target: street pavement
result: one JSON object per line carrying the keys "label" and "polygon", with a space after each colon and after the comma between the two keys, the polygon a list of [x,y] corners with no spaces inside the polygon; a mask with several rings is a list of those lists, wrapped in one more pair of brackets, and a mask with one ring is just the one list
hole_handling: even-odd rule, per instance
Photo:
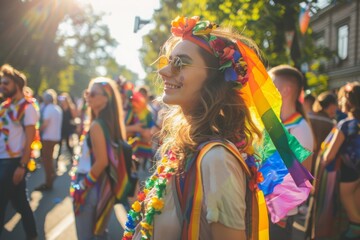
{"label": "street pavement", "polygon": [[[70,177],[68,173],[71,167],[70,155],[65,152],[60,156],[59,161],[57,174],[52,191],[45,192],[34,191],[35,188],[45,181],[44,171],[41,167],[33,172],[28,174],[27,183],[30,199],[30,203],[34,213],[39,237],[38,239],[55,240],[65,239],[68,240],[76,240],[76,230],[74,218],[74,214],[72,208],[72,201],[69,194]],[[9,202],[6,212],[5,225],[0,240],[17,240],[26,239],[21,222],[21,215],[15,212]],[[123,227],[126,221],[126,211],[121,204],[117,204],[114,208],[114,212],[111,217],[109,225],[109,239],[121,239],[123,232]],[[143,172],[140,173],[142,180],[149,174]]]}

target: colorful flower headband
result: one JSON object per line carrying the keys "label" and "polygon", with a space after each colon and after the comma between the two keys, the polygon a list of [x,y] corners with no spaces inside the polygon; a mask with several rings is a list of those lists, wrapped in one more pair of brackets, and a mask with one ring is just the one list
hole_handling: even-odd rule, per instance
{"label": "colorful flower headband", "polygon": [[241,88],[248,82],[247,65],[240,51],[236,47],[236,43],[217,36],[211,35],[211,32],[219,26],[208,21],[200,21],[200,17],[196,16],[190,18],[178,16],[176,19],[171,22],[171,31],[173,36],[180,37],[185,40],[188,40],[196,44],[219,59],[219,70],[223,71],[225,75],[225,80],[233,82],[236,84],[236,88]]}

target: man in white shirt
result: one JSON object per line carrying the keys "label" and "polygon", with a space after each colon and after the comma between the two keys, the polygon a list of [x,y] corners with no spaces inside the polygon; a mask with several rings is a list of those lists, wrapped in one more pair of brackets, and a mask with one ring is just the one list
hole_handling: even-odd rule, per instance
{"label": "man in white shirt", "polygon": [[25,177],[27,168],[27,164],[30,158],[31,146],[35,136],[36,130],[35,126],[39,118],[39,114],[37,110],[36,101],[30,96],[25,96],[24,91],[26,84],[26,76],[9,65],[5,64],[0,69],[0,91],[3,95],[5,100],[0,107],[0,236],[4,225],[6,206],[10,200],[16,211],[20,213],[23,225],[25,231],[26,239],[37,239],[37,231],[33,213],[29,204],[26,192],[26,184]]}
{"label": "man in white shirt", "polygon": [[61,139],[62,113],[61,108],[56,104],[57,96],[56,92],[52,89],[49,89],[44,92],[43,97],[44,103],[41,110],[41,124],[40,128],[42,144],[42,150],[41,155],[44,168],[45,172],[45,183],[36,188],[35,190],[43,191],[47,191],[52,189],[54,180],[56,176],[55,170],[53,162],[53,153],[55,145],[59,143]]}
{"label": "man in white shirt", "polygon": [[[314,139],[311,127],[307,118],[307,116],[299,100],[302,91],[304,86],[304,79],[302,73],[295,68],[288,65],[279,65],[269,70],[269,75],[272,79],[282,98],[282,103],[280,116],[286,130],[294,136],[302,146],[310,151],[314,151]],[[287,216],[275,224],[270,222],[270,240],[275,239],[289,240],[294,238],[295,231],[293,226],[296,216],[303,217],[299,215],[298,207],[288,212]],[[312,161],[312,155],[302,162],[303,166],[311,173]]]}

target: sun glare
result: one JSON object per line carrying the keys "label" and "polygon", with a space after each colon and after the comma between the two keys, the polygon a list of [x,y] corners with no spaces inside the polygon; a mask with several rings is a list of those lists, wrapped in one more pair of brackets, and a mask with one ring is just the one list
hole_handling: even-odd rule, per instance
{"label": "sun glare", "polygon": [[89,4],[93,5],[97,0],[74,0],[77,2],[81,4],[82,5],[89,5]]}

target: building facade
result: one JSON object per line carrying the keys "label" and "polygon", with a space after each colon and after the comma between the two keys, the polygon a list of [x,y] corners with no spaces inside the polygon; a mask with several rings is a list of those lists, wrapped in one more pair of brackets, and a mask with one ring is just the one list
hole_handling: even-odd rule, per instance
{"label": "building facade", "polygon": [[330,50],[336,55],[325,64],[326,73],[329,77],[328,83],[329,89],[339,88],[347,82],[360,81],[360,0],[349,0],[347,1],[334,1],[334,3],[324,5],[323,8],[311,17],[310,26],[312,28],[315,45],[319,47],[326,47]]}

